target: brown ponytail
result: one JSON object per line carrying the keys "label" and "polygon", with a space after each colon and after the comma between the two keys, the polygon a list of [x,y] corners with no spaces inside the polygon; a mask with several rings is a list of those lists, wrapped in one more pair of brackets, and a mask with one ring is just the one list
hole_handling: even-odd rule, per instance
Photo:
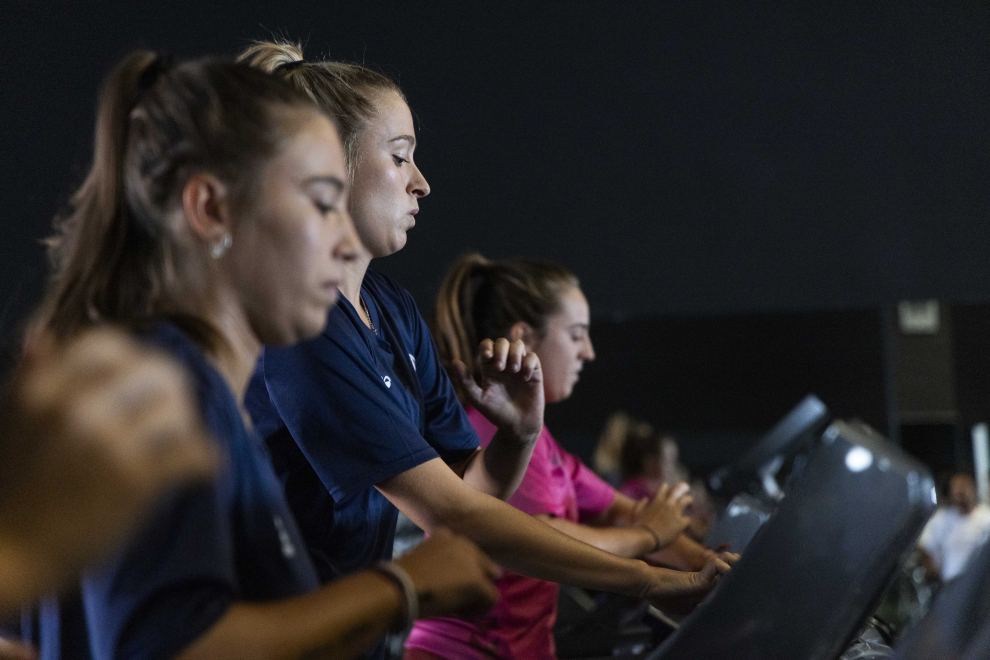
{"label": "brown ponytail", "polygon": [[353,167],[357,153],[357,138],[361,130],[374,113],[376,96],[384,92],[393,92],[405,99],[399,86],[391,79],[383,74],[361,65],[330,61],[306,61],[300,44],[284,42],[257,42],[242,53],[237,59],[263,71],[284,77],[291,84],[311,97],[323,111],[335,119],[344,148],[349,171],[353,174]]}
{"label": "brown ponytail", "polygon": [[577,277],[564,267],[552,262],[523,258],[516,258],[492,261],[477,253],[463,255],[447,273],[440,287],[435,310],[434,332],[441,361],[447,368],[455,358],[465,363],[470,371],[476,371],[476,353],[481,339],[506,337],[514,324],[521,321],[527,323],[541,337],[545,332],[548,318],[560,310],[560,296],[567,288],[579,286]]}
{"label": "brown ponytail", "polygon": [[291,123],[285,121],[285,109],[317,110],[306,96],[285,83],[246,66],[215,59],[189,61],[173,67],[153,52],[136,52],[121,60],[105,81],[98,106],[93,161],[87,177],[71,199],[69,212],[55,220],[55,234],[47,240],[52,276],[36,322],[37,329],[48,329],[62,338],[98,321],[135,325],[156,316],[194,311],[208,286],[201,276],[206,251],[186,232],[176,211],[181,208],[181,191],[191,174],[209,170],[232,188],[234,205],[246,204],[261,164],[275,153]]}

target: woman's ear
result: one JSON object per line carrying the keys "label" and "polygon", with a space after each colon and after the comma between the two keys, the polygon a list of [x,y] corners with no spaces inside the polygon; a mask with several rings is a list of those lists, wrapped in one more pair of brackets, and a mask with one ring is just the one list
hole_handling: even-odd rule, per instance
{"label": "woman's ear", "polygon": [[528,349],[532,350],[537,339],[536,334],[532,327],[527,322],[519,321],[511,326],[509,333],[509,338],[511,341],[522,340]]}
{"label": "woman's ear", "polygon": [[182,204],[185,217],[194,235],[208,245],[216,245],[232,234],[229,192],[227,186],[215,176],[207,173],[200,173],[192,176],[185,184],[182,194]]}

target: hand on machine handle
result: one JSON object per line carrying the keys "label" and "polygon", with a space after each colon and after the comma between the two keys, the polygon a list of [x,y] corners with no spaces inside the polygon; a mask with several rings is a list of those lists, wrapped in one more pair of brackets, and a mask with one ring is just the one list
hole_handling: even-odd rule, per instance
{"label": "hand on machine handle", "polygon": [[691,611],[718,583],[722,576],[731,570],[730,565],[721,556],[710,558],[702,570],[697,572],[683,572],[659,568],[651,569],[655,572],[653,583],[645,597],[658,609],[671,612],[685,614]]}
{"label": "hand on machine handle", "polygon": [[6,553],[8,570],[16,570],[17,582],[4,581],[6,594],[0,594],[0,607],[38,596],[39,591],[57,586],[103,554],[139,523],[141,514],[165,492],[179,483],[211,477],[217,462],[215,447],[204,431],[186,374],[170,359],[140,345],[121,332],[105,328],[88,331],[66,343],[44,338],[33,341],[13,378],[1,412],[4,438],[0,438],[0,551]]}
{"label": "hand on machine handle", "polygon": [[672,487],[667,484],[663,484],[651,500],[641,500],[634,511],[633,522],[637,525],[645,527],[655,535],[659,545],[655,550],[665,547],[673,542],[681,533],[685,531],[690,523],[690,518],[684,514],[684,510],[693,501],[689,493],[689,485],[683,482]]}
{"label": "hand on machine handle", "polygon": [[498,428],[509,432],[524,442],[535,442],[543,428],[544,406],[543,374],[539,358],[535,353],[527,351],[524,341],[517,340],[510,343],[506,338],[496,340],[484,339],[479,346],[480,379],[476,381],[474,375],[467,372],[466,364],[456,359],[451,365],[457,370],[461,387],[469,403],[477,409]]}
{"label": "hand on machine handle", "polygon": [[409,575],[416,587],[420,603],[420,616],[425,617],[440,616],[477,617],[487,612],[496,601],[498,593],[493,583],[498,576],[498,570],[494,563],[472,542],[445,529],[437,529],[419,546],[394,562],[403,568]]}

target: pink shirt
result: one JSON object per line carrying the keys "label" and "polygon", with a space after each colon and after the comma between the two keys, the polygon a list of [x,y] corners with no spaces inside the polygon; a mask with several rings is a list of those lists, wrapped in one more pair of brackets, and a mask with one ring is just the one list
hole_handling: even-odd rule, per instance
{"label": "pink shirt", "polygon": [[[450,618],[440,618],[421,621],[415,625],[406,643],[406,647],[420,649],[450,660],[458,660],[556,658],[552,629],[557,615],[558,584],[507,572],[497,582],[500,598],[493,610],[480,620],[471,622]],[[549,514],[575,522],[583,522],[607,510],[614,500],[615,491],[575,457],[562,449],[544,426],[522,482],[508,503],[530,515]],[[475,409],[468,408],[468,418],[480,437],[483,446],[488,446],[497,428]]]}
{"label": "pink shirt", "polygon": [[634,500],[640,500],[644,498],[652,499],[656,492],[656,489],[651,487],[642,477],[634,476],[624,481],[619,487],[618,491]]}

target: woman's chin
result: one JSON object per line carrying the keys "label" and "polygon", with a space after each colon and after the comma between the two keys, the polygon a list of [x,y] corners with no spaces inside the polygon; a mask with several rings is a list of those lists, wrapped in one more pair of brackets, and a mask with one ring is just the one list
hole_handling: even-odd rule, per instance
{"label": "woman's chin", "polygon": [[373,249],[368,250],[372,259],[386,257],[394,254],[404,248],[407,240],[404,232],[399,235],[393,237],[388,241],[384,241]]}
{"label": "woman's chin", "polygon": [[552,390],[545,389],[544,393],[545,397],[545,403],[550,404],[561,402],[569,398],[573,391],[573,387],[566,387]]}
{"label": "woman's chin", "polygon": [[403,249],[406,245],[408,239],[406,231],[399,231],[393,238],[390,254],[393,254]]}

